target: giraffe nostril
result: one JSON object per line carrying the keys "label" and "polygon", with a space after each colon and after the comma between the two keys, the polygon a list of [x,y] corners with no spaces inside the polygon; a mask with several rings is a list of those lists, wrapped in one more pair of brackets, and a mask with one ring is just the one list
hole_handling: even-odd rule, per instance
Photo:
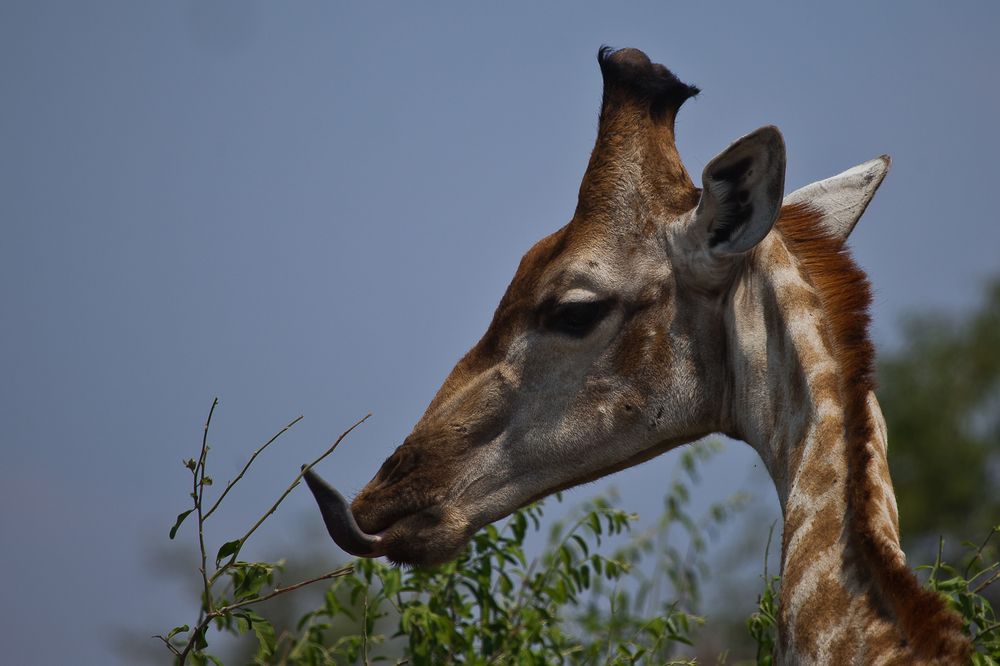
{"label": "giraffe nostril", "polygon": [[388,484],[393,483],[397,481],[414,467],[416,459],[412,448],[403,448],[401,445],[383,464],[376,476],[376,480],[381,483]]}
{"label": "giraffe nostril", "polygon": [[376,475],[376,479],[381,482],[383,482],[389,479],[398,467],[401,461],[401,455],[399,450],[397,449],[382,465]]}

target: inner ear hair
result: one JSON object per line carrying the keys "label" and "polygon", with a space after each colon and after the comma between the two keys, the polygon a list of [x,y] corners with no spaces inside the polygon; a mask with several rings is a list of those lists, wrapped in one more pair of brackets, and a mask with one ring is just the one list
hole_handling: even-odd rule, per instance
{"label": "inner ear hair", "polygon": [[784,185],[785,155],[784,143],[779,130],[772,126],[765,126],[739,139],[706,165],[703,174],[704,191],[696,214],[701,220],[699,227],[703,232],[702,240],[715,255],[741,254],[750,250],[767,235],[777,218],[780,209]]}
{"label": "inner ear hair", "polygon": [[754,209],[748,182],[753,175],[754,168],[752,156],[746,156],[731,164],[722,165],[712,172],[706,185],[711,191],[717,202],[715,219],[710,231],[709,246],[713,248],[731,239],[735,231],[751,219]]}

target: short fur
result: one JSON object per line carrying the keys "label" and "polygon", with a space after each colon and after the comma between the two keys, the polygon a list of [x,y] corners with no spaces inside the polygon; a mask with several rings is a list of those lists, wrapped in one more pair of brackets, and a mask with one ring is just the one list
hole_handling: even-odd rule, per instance
{"label": "short fur", "polygon": [[826,232],[811,209],[801,204],[783,208],[777,227],[789,248],[796,256],[819,293],[835,343],[835,352],[841,375],[849,461],[849,475],[846,489],[849,523],[852,536],[878,588],[900,622],[901,633],[916,652],[924,658],[954,663],[966,663],[971,647],[962,630],[961,617],[946,607],[941,596],[922,588],[910,570],[900,564],[874,526],[877,509],[873,505],[873,490],[868,472],[872,459],[867,444],[873,440],[873,425],[868,417],[867,396],[875,387],[874,347],[869,338],[871,287],[864,272],[852,259],[843,241]]}
{"label": "short fur", "polygon": [[[698,192],[685,168],[675,145],[674,126],[677,113],[684,101],[698,93],[698,88],[683,83],[663,65],[652,63],[646,55],[637,49],[614,50],[603,46],[598,55],[604,85],[597,140],[581,185],[575,219],[582,222],[615,221],[627,215],[635,216],[637,206],[645,208],[638,217],[661,216],[667,212],[675,214],[688,210],[698,203]],[[638,159],[639,170],[622,168]],[[645,196],[650,188],[658,191],[655,197]]]}

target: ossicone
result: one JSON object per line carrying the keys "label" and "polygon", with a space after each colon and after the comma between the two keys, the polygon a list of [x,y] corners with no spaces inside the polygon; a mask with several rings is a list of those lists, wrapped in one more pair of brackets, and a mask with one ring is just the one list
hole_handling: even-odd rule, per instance
{"label": "ossicone", "polygon": [[698,88],[684,83],[662,64],[653,63],[645,53],[640,50],[632,48],[614,49],[608,46],[602,46],[597,55],[604,82],[604,111],[610,106],[630,103],[646,107],[655,121],[668,120],[671,124],[680,106],[687,100],[700,92]]}

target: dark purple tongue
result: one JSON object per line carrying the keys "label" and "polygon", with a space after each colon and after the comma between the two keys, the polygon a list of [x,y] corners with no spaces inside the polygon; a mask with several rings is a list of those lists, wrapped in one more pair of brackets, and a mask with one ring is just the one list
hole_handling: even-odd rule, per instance
{"label": "dark purple tongue", "polygon": [[381,555],[379,548],[380,537],[367,534],[359,528],[345,498],[310,469],[304,472],[303,477],[316,500],[328,532],[336,544],[342,549],[352,555],[363,557],[377,557]]}

